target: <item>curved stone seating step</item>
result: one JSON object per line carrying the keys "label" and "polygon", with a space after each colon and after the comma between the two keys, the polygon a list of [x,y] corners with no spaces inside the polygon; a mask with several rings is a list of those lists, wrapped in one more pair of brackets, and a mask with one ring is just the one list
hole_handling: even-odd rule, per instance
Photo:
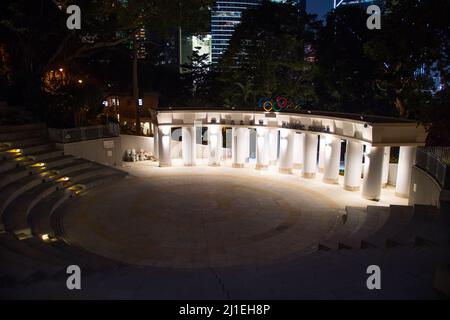
{"label": "curved stone seating step", "polygon": [[368,206],[367,209],[364,221],[346,238],[339,240],[339,246],[343,248],[360,249],[362,248],[362,240],[367,238],[373,234],[383,226],[387,220],[389,215],[389,207],[375,206]]}
{"label": "curved stone seating step", "polygon": [[73,156],[69,155],[58,155],[57,157],[49,158],[50,159],[45,159],[45,161],[39,161],[21,162],[24,164],[30,167],[32,171],[38,173],[55,167],[65,165],[63,164],[68,164],[76,160],[77,158]]}
{"label": "curved stone seating step", "polygon": [[423,228],[416,234],[415,239],[415,245],[425,245],[450,246],[450,215],[446,214],[440,213],[438,207],[434,207],[429,209],[435,211],[432,215],[436,217],[430,224],[424,224]]}
{"label": "curved stone seating step", "polygon": [[[44,180],[41,176],[37,175],[31,175],[20,179],[12,183],[1,189],[0,198],[0,217],[1,219],[4,211],[11,202],[23,193],[32,188],[44,182]],[[3,225],[2,228],[3,231]]]}
{"label": "curved stone seating step", "polygon": [[387,238],[387,246],[408,245],[414,245],[416,241],[416,236],[421,233],[425,226],[431,224],[438,216],[438,212],[437,208],[433,206],[421,205],[414,205],[413,212],[412,216],[409,222],[404,229],[399,232],[394,236]]}
{"label": "curved stone seating step", "polygon": [[109,259],[109,258],[98,255],[87,250],[72,243],[67,243],[64,241],[57,241],[49,244],[61,250],[68,251],[73,255],[75,255],[82,259],[83,263],[88,264],[91,268],[100,269],[98,270],[119,268],[125,266],[126,264],[122,262]]}
{"label": "curved stone seating step", "polygon": [[43,199],[35,206],[31,209],[28,215],[28,224],[31,229],[33,235],[42,239],[45,236],[52,240],[55,238],[50,223],[50,218],[54,211],[66,201],[76,193],[68,189],[64,189],[57,191]]}
{"label": "curved stone seating step", "polygon": [[[8,171],[4,172],[0,177],[0,189],[5,186],[19,179],[32,174],[42,173],[44,169],[52,169],[53,167],[60,166],[73,162],[76,158],[72,156],[59,156],[54,158],[49,159],[44,162],[40,162],[32,161],[28,163],[23,162],[18,166]],[[42,164],[42,166],[39,165]]]}
{"label": "curved stone seating step", "polygon": [[[17,157],[21,157],[43,152],[55,151],[55,144],[47,141],[47,142],[40,143],[20,148],[17,149],[20,150],[20,154],[13,153],[7,152],[9,151],[1,152],[0,153],[4,159],[16,159]],[[15,149],[14,147],[10,149]]]}
{"label": "curved stone seating step", "polygon": [[362,248],[370,248],[368,247],[381,248],[388,246],[388,239],[395,236],[398,232],[405,228],[409,222],[413,214],[413,206],[390,205],[389,210],[389,215],[385,223],[382,227],[369,237],[363,240],[362,241]]}
{"label": "curved stone seating step", "polygon": [[17,180],[30,175],[31,174],[32,174],[31,170],[28,168],[23,166],[19,166],[5,172],[0,176],[0,189]]}
{"label": "curved stone seating step", "polygon": [[69,247],[64,248],[60,246],[54,246],[41,240],[37,238],[30,238],[19,242],[23,242],[33,250],[37,252],[45,255],[54,257],[62,261],[67,266],[75,264],[81,267],[85,267],[89,264],[89,260],[86,260],[75,254],[71,251]]}
{"label": "curved stone seating step", "polygon": [[117,262],[107,259],[86,251],[82,252],[79,248],[70,246],[63,242],[58,242],[46,243],[37,238],[26,239],[25,241],[29,246],[38,251],[47,254],[55,256],[68,262],[68,265],[75,264],[81,267],[84,272],[91,271],[93,272],[106,269],[110,270],[119,267],[121,264]]}
{"label": "curved stone seating step", "polygon": [[5,233],[0,235],[0,245],[1,251],[8,250],[24,257],[34,260],[37,266],[41,266],[46,268],[50,268],[50,270],[55,271],[59,270],[62,267],[67,265],[67,261],[63,260],[58,257],[53,255],[45,254],[34,249],[27,244],[26,241],[19,241],[10,233]]}
{"label": "curved stone seating step", "polygon": [[26,163],[42,161],[44,161],[48,159],[59,157],[64,155],[64,152],[62,150],[52,149],[50,150],[42,151],[29,154],[28,154],[24,156],[20,156],[15,158],[16,161],[23,161]]}
{"label": "curved stone seating step", "polygon": [[43,130],[47,131],[47,128],[45,123],[30,123],[32,124],[16,125],[10,125],[0,126],[0,134],[10,134],[15,133],[32,131],[37,130]]}
{"label": "curved stone seating step", "polygon": [[43,274],[47,276],[50,276],[60,271],[63,266],[49,264],[41,259],[37,259],[35,253],[31,256],[22,254],[15,249],[15,244],[7,244],[7,242],[12,241],[18,242],[18,240],[14,238],[9,233],[0,235],[0,272],[5,275],[11,277],[15,280],[22,281],[32,277],[35,273]]}
{"label": "curved stone seating step", "polygon": [[71,178],[71,182],[75,184],[80,184],[87,179],[92,178],[96,179],[95,178],[99,176],[102,176],[107,175],[113,172],[118,171],[113,169],[96,164],[96,165],[89,168],[82,172],[76,172],[76,174],[72,174]]}
{"label": "curved stone seating step", "polygon": [[86,171],[85,170],[91,167],[92,163],[81,160],[77,160],[58,168],[55,179],[41,184],[25,192],[17,198],[7,207],[2,216],[4,225],[6,230],[14,232],[19,239],[24,239],[32,236],[31,230],[28,225],[28,214],[33,207],[42,199],[48,196],[59,189],[69,186],[65,181],[58,182],[58,179],[67,174],[73,173],[75,177],[77,173],[82,176]]}
{"label": "curved stone seating step", "polygon": [[3,173],[13,169],[17,167],[18,165],[19,164],[13,161],[1,160],[0,161],[0,173]]}
{"label": "curved stone seating step", "polygon": [[339,224],[336,229],[330,237],[325,240],[320,242],[318,245],[319,250],[331,250],[342,249],[339,244],[340,241],[350,236],[353,231],[360,225],[364,222],[367,213],[367,209],[362,207],[354,207],[346,206],[346,214],[342,216],[342,224]]}
{"label": "curved stone seating step", "polygon": [[[59,221],[52,218],[54,213],[58,209],[70,199],[75,201],[77,193],[87,192],[88,190],[124,177],[126,173],[120,172],[116,172],[120,170],[112,170],[112,173],[106,173],[109,171],[103,171],[99,170],[99,174],[81,179],[74,185],[71,187],[80,187],[77,191],[67,190],[60,190],[42,200],[41,202],[30,211],[28,221],[32,234],[40,238],[44,235],[51,239],[55,239],[58,232],[55,232],[55,226],[59,226]],[[60,232],[61,235],[64,232]]]}
{"label": "curved stone seating step", "polygon": [[[34,187],[22,194],[13,201],[10,204],[3,213],[2,217],[5,230],[10,232],[14,232],[19,239],[27,237],[28,232],[25,231],[28,229],[27,218],[28,212],[43,198],[57,191],[58,187],[62,187],[62,184],[54,181],[48,181]],[[29,236],[31,236],[30,232]]]}
{"label": "curved stone seating step", "polygon": [[125,177],[126,175],[125,173],[117,172],[111,171],[113,172],[107,172],[109,171],[105,170],[104,174],[99,175],[94,177],[90,177],[86,179],[79,182],[77,182],[85,187],[84,191],[95,188],[95,187],[100,186],[118,179]]}
{"label": "curved stone seating step", "polygon": [[44,143],[48,143],[50,141],[45,137],[27,137],[27,138],[16,140],[0,140],[0,152],[4,152],[10,149],[15,148],[22,148],[31,146]]}
{"label": "curved stone seating step", "polygon": [[93,166],[92,162],[81,159],[72,159],[72,161],[61,164],[54,166],[49,167],[48,170],[52,175],[58,175],[56,176],[66,175],[85,169],[87,169]]}

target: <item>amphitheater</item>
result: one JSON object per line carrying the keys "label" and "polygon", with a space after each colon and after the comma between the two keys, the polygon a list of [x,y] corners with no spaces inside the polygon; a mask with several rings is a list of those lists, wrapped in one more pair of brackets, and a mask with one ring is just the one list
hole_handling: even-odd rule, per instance
{"label": "amphitheater", "polygon": [[[443,297],[435,290],[436,270],[449,263],[449,216],[439,205],[411,204],[407,197],[415,189],[409,181],[417,147],[424,144],[424,131],[414,123],[383,118],[364,118],[353,115],[324,114],[270,115],[262,113],[225,111],[217,112],[167,110],[159,112],[154,124],[157,133],[152,141],[158,161],[133,162],[114,167],[66,153],[49,137],[46,125],[37,123],[0,127],[0,208],[1,222],[0,245],[0,297],[8,299],[265,299],[431,299]],[[396,186],[388,185],[389,147],[401,147]],[[382,290],[368,291],[366,267],[378,264],[382,271]],[[66,267],[77,264],[82,269],[82,290],[68,290]],[[198,144],[196,134],[203,132],[195,126],[207,128],[207,145]],[[341,145],[346,145],[344,168],[341,168]]]}

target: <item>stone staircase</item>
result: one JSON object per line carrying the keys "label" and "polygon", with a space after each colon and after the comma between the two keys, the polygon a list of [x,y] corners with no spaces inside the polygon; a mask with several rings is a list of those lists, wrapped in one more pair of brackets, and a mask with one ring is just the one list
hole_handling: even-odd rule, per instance
{"label": "stone staircase", "polygon": [[437,207],[425,205],[406,206],[392,205],[390,207],[372,206],[368,206],[367,208],[347,207],[345,213],[332,234],[326,239],[320,242],[317,246],[318,250],[323,250],[327,251],[343,249],[348,249],[389,248],[397,246],[421,246],[425,245],[446,247],[450,245],[450,216],[439,212]]}
{"label": "stone staircase", "polygon": [[39,123],[29,124],[0,126],[0,287],[57,277],[65,277],[65,268],[71,264],[77,264],[86,268],[86,270],[97,271],[107,268],[117,268],[123,264],[96,255],[76,246],[59,240],[53,229],[54,221],[53,216],[63,204],[76,199],[92,189],[111,183],[126,176],[125,172],[80,158],[66,155],[48,139],[46,125]]}

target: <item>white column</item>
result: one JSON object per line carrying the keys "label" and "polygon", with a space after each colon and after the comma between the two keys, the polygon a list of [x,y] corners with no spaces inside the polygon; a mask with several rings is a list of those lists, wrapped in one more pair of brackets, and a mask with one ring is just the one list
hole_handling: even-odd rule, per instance
{"label": "white column", "polygon": [[185,166],[195,166],[196,154],[196,145],[195,128],[192,126],[188,127],[182,127],[182,151],[183,161]]}
{"label": "white column", "polygon": [[159,130],[158,127],[155,127],[154,135],[153,139],[154,149],[154,155],[157,160],[159,157],[159,133],[158,135]]}
{"label": "white column", "polygon": [[278,157],[277,155],[278,145],[278,129],[270,129],[269,136],[269,157],[270,165],[276,165]]}
{"label": "white column", "polygon": [[415,163],[416,151],[416,147],[402,146],[399,153],[398,167],[396,183],[396,195],[400,197],[407,198],[409,197],[410,184],[412,167]]}
{"label": "white column", "polygon": [[319,150],[318,165],[318,169],[320,173],[324,172],[325,158],[325,146],[326,140],[325,135],[320,135],[319,144]]}
{"label": "white column", "polygon": [[293,161],[293,145],[294,147],[293,138],[293,132],[288,129],[280,129],[280,147],[279,170],[280,173],[288,173],[288,174],[292,173]]}
{"label": "white column", "polygon": [[269,165],[269,133],[267,129],[268,128],[257,128],[256,137],[256,169],[261,170],[267,169]]}
{"label": "white column", "polygon": [[171,165],[171,128],[169,127],[158,127],[158,134],[159,140],[158,138],[159,150],[159,166],[162,167],[170,167]]}
{"label": "white column", "polygon": [[303,168],[304,158],[304,144],[305,134],[301,133],[294,133],[294,139],[293,160],[293,168],[296,169],[301,169]]}
{"label": "white column", "polygon": [[308,178],[314,178],[316,174],[317,168],[317,153],[318,135],[313,134],[309,133],[305,133],[304,159],[303,177]]}
{"label": "white column", "polygon": [[233,132],[232,137],[233,135],[232,148],[232,166],[235,168],[243,168],[245,163],[246,151],[246,149],[245,149],[247,145],[246,140],[245,142],[247,128],[233,128]]}
{"label": "white column", "polygon": [[367,199],[372,200],[378,201],[380,199],[382,180],[383,163],[384,155],[384,147],[372,147],[367,144],[366,151],[367,154],[365,158],[364,175],[362,189],[362,196]]}
{"label": "white column", "polygon": [[388,181],[389,170],[390,152],[390,148],[391,147],[387,146],[385,148],[384,146],[384,150],[383,169],[382,182],[382,186],[384,189],[387,185]]}
{"label": "white column", "polygon": [[244,137],[245,145],[245,162],[247,162],[250,156],[250,131],[247,127],[244,132],[245,134],[245,139]]}
{"label": "white column", "polygon": [[360,189],[362,168],[363,145],[356,141],[347,140],[345,159],[344,185],[344,189],[351,191],[357,191]]}
{"label": "white column", "polygon": [[220,127],[221,126],[215,125],[209,125],[208,128],[208,164],[211,166],[220,166],[220,146],[221,140],[219,136],[221,134]]}
{"label": "white column", "polygon": [[324,163],[324,171],[323,182],[334,184],[338,183],[339,175],[340,158],[341,148],[341,139],[330,136],[321,136],[325,138]]}

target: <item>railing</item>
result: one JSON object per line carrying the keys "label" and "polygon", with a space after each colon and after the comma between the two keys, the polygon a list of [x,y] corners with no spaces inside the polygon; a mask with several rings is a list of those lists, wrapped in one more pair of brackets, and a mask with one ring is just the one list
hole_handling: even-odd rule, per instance
{"label": "railing", "polygon": [[416,165],[427,172],[435,178],[443,189],[450,189],[450,148],[440,147],[422,147],[417,149],[416,160]]}
{"label": "railing", "polygon": [[115,137],[119,136],[120,132],[120,128],[118,124],[110,123],[106,125],[102,125],[85,127],[70,128],[66,129],[50,128],[48,129],[50,140],[60,143],[67,143],[86,140],[90,140],[94,139]]}

